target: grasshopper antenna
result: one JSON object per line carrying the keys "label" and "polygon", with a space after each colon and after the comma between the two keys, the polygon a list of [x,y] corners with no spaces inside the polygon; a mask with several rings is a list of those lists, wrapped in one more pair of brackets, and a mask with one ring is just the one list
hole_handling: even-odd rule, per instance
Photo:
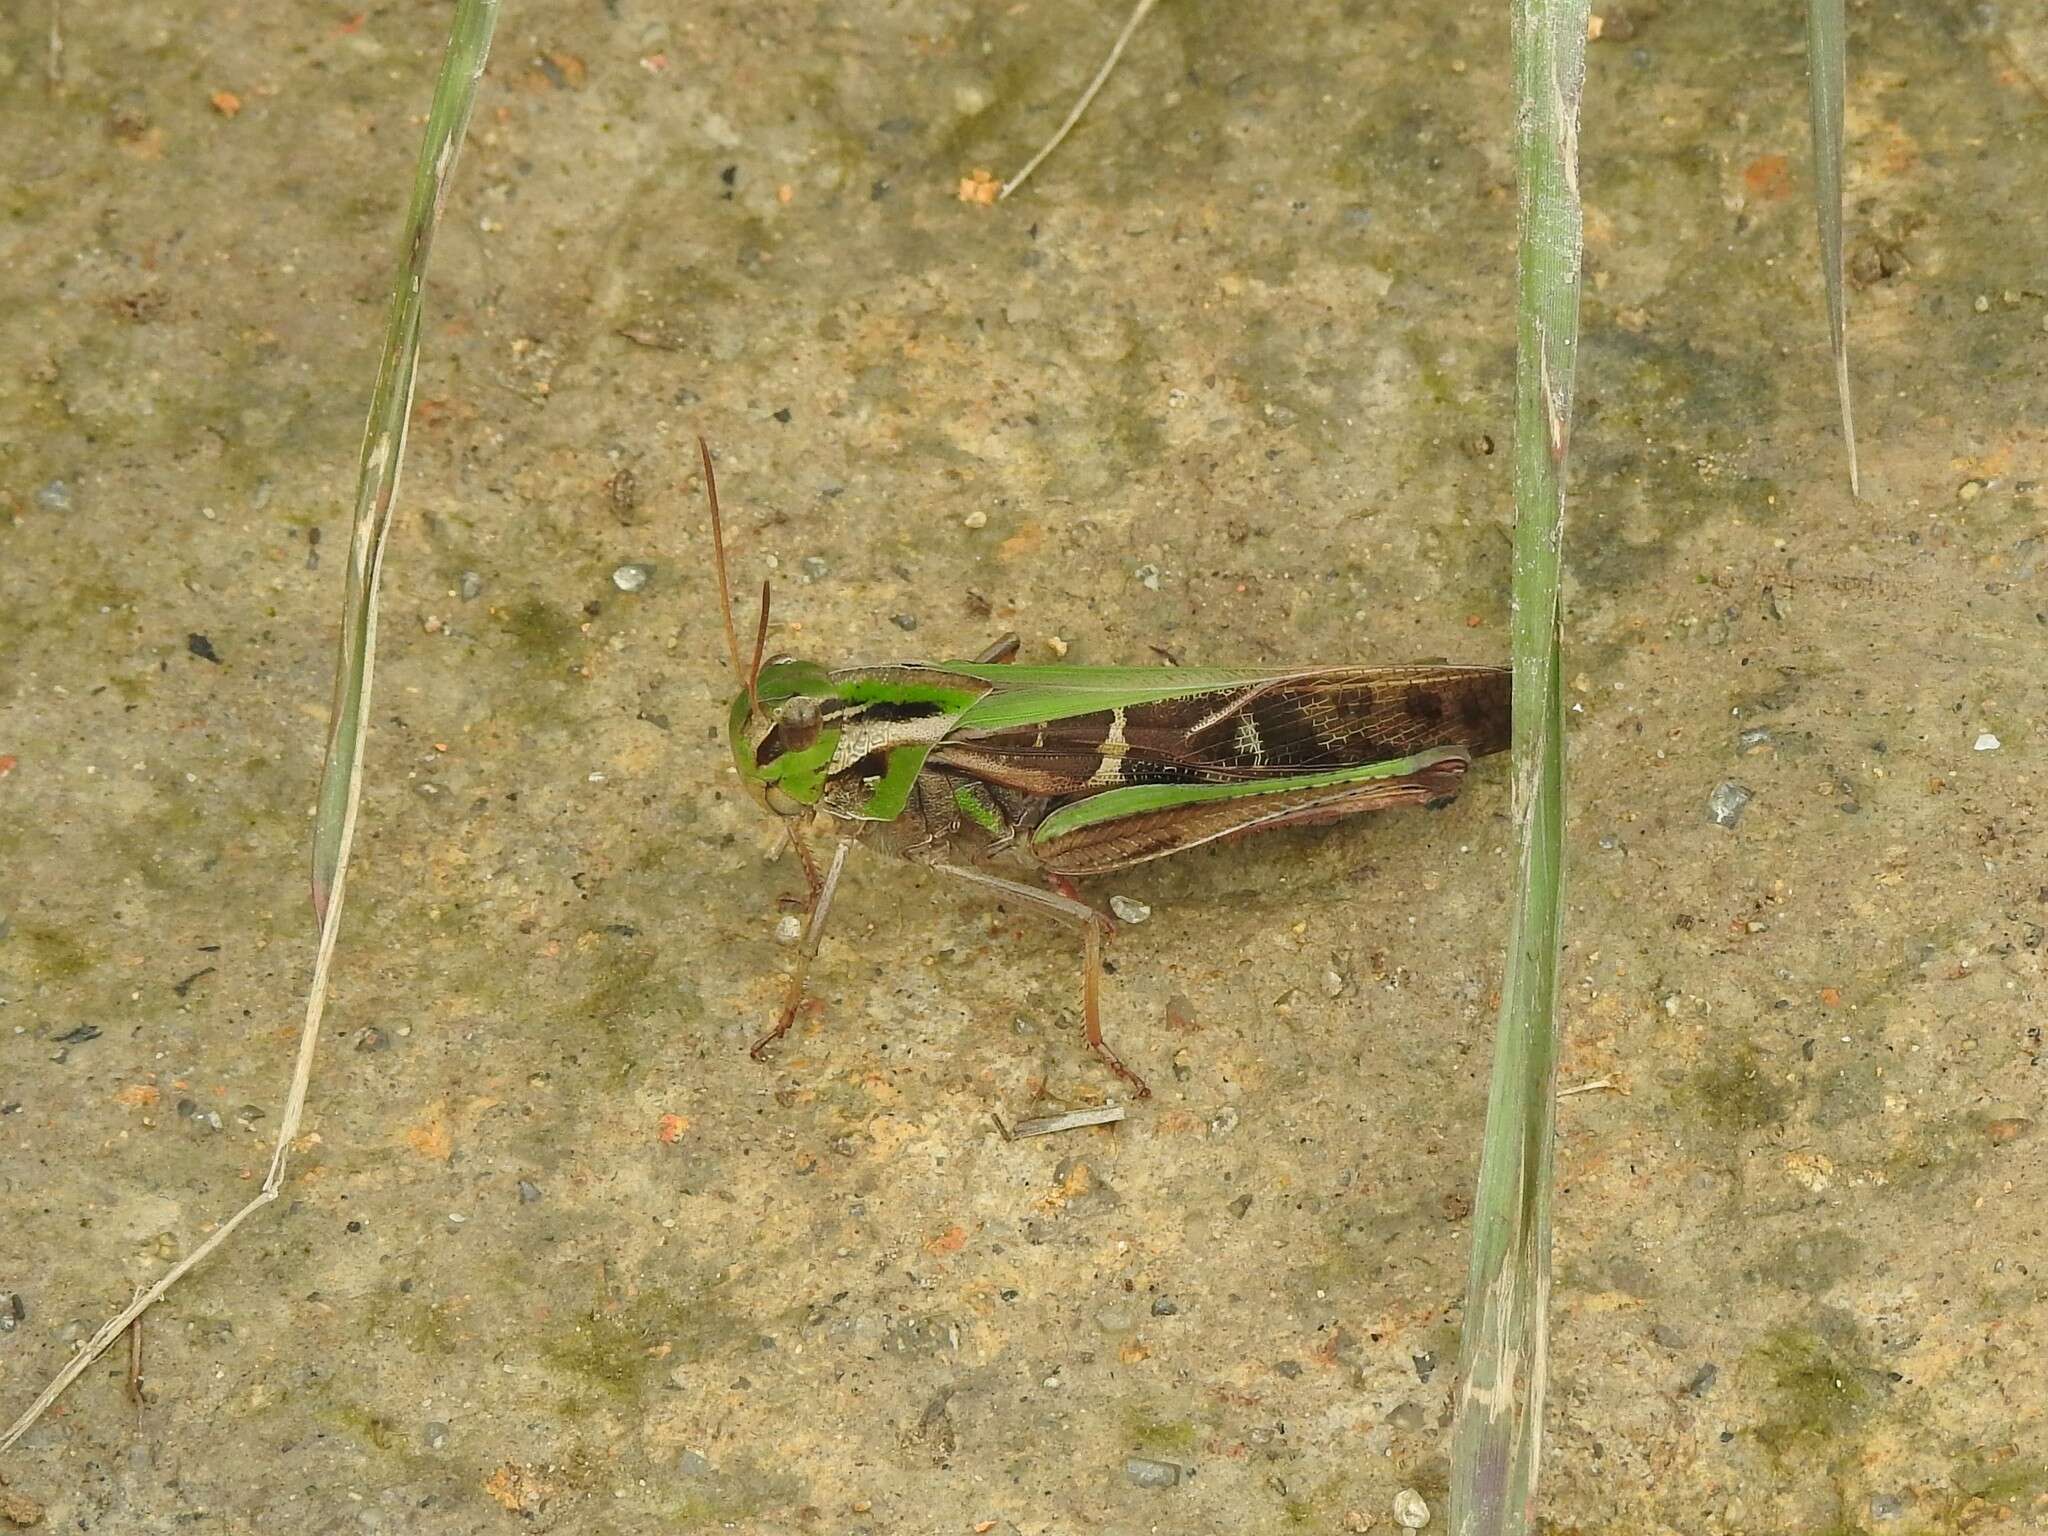
{"label": "grasshopper antenna", "polygon": [[756,686],[768,621],[768,585],[765,581],[752,668],[742,666],[732,605],[730,580],[717,490],[710,452],[701,435],[697,439],[709,503],[722,614],[729,655],[737,677],[748,695],[751,713],[760,714],[761,708]]}
{"label": "grasshopper antenna", "polygon": [[756,684],[762,665],[769,623],[771,587],[769,580],[764,579],[759,606],[759,614],[751,664],[747,674],[747,686],[755,708],[759,709],[758,696],[755,692]]}

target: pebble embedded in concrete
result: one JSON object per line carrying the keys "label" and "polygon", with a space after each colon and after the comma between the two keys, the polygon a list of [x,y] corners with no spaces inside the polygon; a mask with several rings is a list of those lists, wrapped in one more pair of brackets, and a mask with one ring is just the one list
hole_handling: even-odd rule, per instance
{"label": "pebble embedded in concrete", "polygon": [[1129,1457],[1125,1465],[1126,1478],[1133,1485],[1141,1488],[1162,1489],[1177,1486],[1182,1480],[1184,1469],[1177,1464],[1138,1457]]}
{"label": "pebble embedded in concrete", "polygon": [[1753,791],[1733,780],[1721,782],[1708,797],[1707,818],[1716,825],[1733,829],[1753,797]]}

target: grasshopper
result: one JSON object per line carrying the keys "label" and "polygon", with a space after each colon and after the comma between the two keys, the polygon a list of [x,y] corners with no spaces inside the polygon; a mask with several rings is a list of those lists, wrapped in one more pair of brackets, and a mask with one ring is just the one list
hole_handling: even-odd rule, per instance
{"label": "grasshopper", "polygon": [[[793,1026],[849,849],[857,841],[1036,907],[1079,926],[1083,937],[1083,1019],[1086,1045],[1142,1099],[1150,1090],[1104,1041],[1100,1020],[1102,941],[1114,924],[1079,898],[1073,879],[1115,871],[1224,838],[1406,805],[1440,806],[1455,797],[1472,758],[1502,751],[1510,741],[1510,672],[1501,666],[1459,665],[1301,668],[1032,666],[1014,664],[1019,639],[1006,635],[972,661],[836,668],[780,656],[764,659],[770,592],[764,581],[751,664],[741,662],[712,457],[699,438],[727,648],[741,688],[728,713],[733,763],[749,795],[781,819],[807,879],[802,940],[777,1022],[750,1050],[756,1059]],[[1005,863],[1039,873],[1045,889],[994,872]],[[823,834],[835,840],[823,872],[812,843]]]}

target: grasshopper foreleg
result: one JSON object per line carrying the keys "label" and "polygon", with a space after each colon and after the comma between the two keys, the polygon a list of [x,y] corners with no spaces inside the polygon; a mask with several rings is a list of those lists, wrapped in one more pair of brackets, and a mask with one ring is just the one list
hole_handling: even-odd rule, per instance
{"label": "grasshopper foreleg", "polygon": [[815,907],[824,882],[814,855],[794,820],[785,824],[790,845],[796,852],[807,883],[807,891],[803,897],[785,896],[777,898],[779,904],[786,906],[800,906],[807,914]]}
{"label": "grasshopper foreleg", "polygon": [[833,898],[852,840],[842,837],[836,845],[832,859],[822,878],[817,876],[815,862],[803,840],[792,827],[792,839],[802,858],[807,878],[811,881],[806,928],[790,980],[786,1001],[775,1026],[751,1046],[750,1055],[758,1060],[766,1048],[790,1030],[804,998],[808,967],[818,951]]}
{"label": "grasshopper foreleg", "polygon": [[1127,1067],[1103,1038],[1100,1019],[1101,945],[1105,933],[1114,931],[1111,921],[1086,903],[1057,891],[1042,890],[964,866],[935,863],[932,868],[1023,901],[1081,927],[1083,936],[1083,1001],[1084,1037],[1090,1049],[1142,1099],[1150,1096],[1150,1089],[1141,1077]]}

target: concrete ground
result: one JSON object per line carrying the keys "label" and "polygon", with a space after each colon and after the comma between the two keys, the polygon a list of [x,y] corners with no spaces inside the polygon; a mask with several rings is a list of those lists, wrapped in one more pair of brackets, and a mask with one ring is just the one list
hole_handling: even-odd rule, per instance
{"label": "concrete ground", "polygon": [[[776,582],[775,647],[830,662],[958,657],[1015,628],[1031,661],[1321,663],[1505,656],[1513,225],[1504,7],[1167,0],[1075,136],[1011,202],[962,199],[1050,132],[1122,21],[1112,2],[508,5],[432,271],[412,451],[392,543],[358,862],[310,1114],[285,1198],[147,1318],[140,1404],[117,1348],[0,1465],[0,1515],[52,1532],[1332,1532],[1391,1529],[1405,1489],[1443,1516],[1450,1401],[1509,875],[1504,764],[1483,763],[1451,809],[1235,843],[1094,885],[1152,908],[1111,945],[1110,1036],[1159,1091],[1118,1127],[1006,1142],[993,1123],[1118,1095],[1078,1042],[1071,936],[909,869],[856,855],[798,1032],[768,1065],[746,1058],[790,963],[776,899],[799,886],[720,741],[729,693],[691,435],[717,445],[740,586]],[[2043,646],[2048,643],[2048,26],[2033,9],[1852,5],[1850,263],[1864,499],[1848,497],[1816,274],[1798,8],[1603,7],[1582,134],[1589,242],[1568,548],[1571,723],[1565,1085],[1561,1116],[1545,1519],[1553,1532],[2011,1533],[2048,1528],[2043,1208]],[[312,952],[305,869],[357,450],[402,208],[449,4],[22,4],[0,16],[0,284],[0,1407],[11,1417],[86,1332],[252,1192],[276,1126]]]}

